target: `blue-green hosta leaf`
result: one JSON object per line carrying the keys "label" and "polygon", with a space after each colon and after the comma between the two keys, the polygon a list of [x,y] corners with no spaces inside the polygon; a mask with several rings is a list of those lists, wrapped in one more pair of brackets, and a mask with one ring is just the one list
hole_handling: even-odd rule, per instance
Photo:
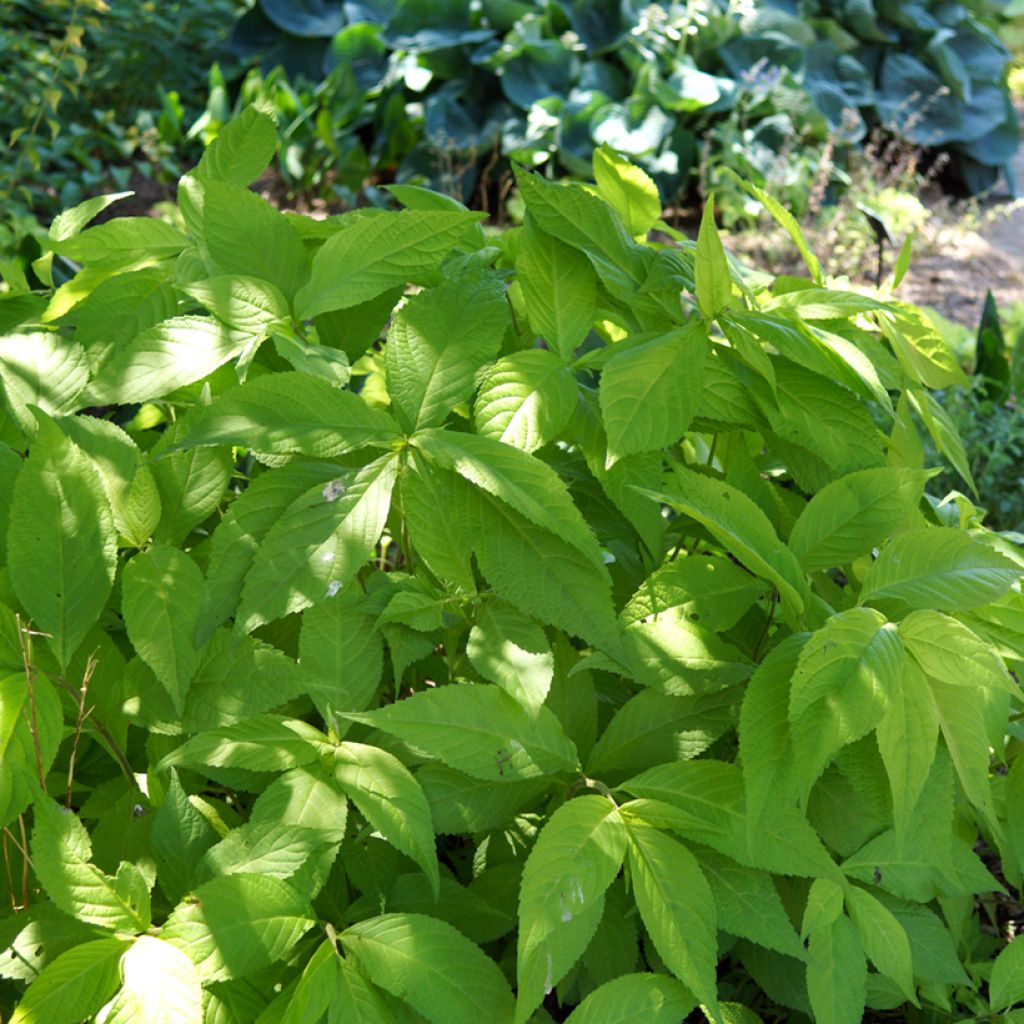
{"label": "blue-green hosta leaf", "polygon": [[845,895],[847,909],[867,956],[878,970],[896,982],[906,999],[919,1006],[915,990],[911,948],[906,931],[895,916],[877,899],[868,892],[851,885]]}
{"label": "blue-green hosta leaf", "polygon": [[73,412],[78,406],[77,397],[88,381],[89,369],[85,353],[80,345],[57,333],[36,332],[28,334],[14,334],[0,338],[0,397],[5,398],[7,404],[22,430],[32,435],[37,425],[27,405],[36,405],[51,416]]}
{"label": "blue-green hosta leaf", "polygon": [[704,206],[695,253],[696,299],[701,313],[707,320],[713,320],[728,308],[732,300],[732,278],[727,258],[714,221],[714,196],[709,196]]}
{"label": "blue-green hosta leaf", "polygon": [[149,890],[134,865],[122,863],[115,878],[108,876],[91,862],[92,847],[89,835],[77,816],[43,796],[33,802],[35,821],[32,835],[31,850],[33,869],[52,902],[66,913],[81,921],[113,930],[132,932],[144,931],[150,924]]}
{"label": "blue-green hosta leaf", "polygon": [[237,628],[247,633],[261,624],[336,596],[364,565],[378,543],[386,521],[398,467],[397,455],[387,454],[364,467],[335,487],[315,488],[288,510],[272,527],[257,552],[242,591],[236,623]]}
{"label": "blue-green hosta leaf", "polygon": [[875,610],[854,608],[834,616],[808,640],[801,652],[791,681],[789,708],[795,768],[805,796],[826,765],[839,749],[866,735],[880,722],[899,691],[905,657],[896,627]]}
{"label": "blue-green hosta leaf", "polygon": [[717,957],[717,915],[712,891],[694,855],[682,844],[643,822],[630,819],[628,823],[628,859],[636,901],[642,918],[655,947],[665,964],[697,997],[715,1020],[719,1018],[716,975]]}
{"label": "blue-green hosta leaf", "polygon": [[178,254],[189,243],[180,230],[164,221],[148,217],[119,217],[62,240],[51,239],[48,244],[50,249],[69,259],[92,268],[114,270],[172,257]]}
{"label": "blue-green hosta leaf", "polygon": [[645,171],[631,163],[605,144],[594,149],[593,164],[594,177],[599,193],[618,213],[631,236],[638,238],[644,237],[661,217],[662,205],[657,187]]}
{"label": "blue-green hosta leaf", "polygon": [[592,937],[603,911],[604,893],[619,872],[626,849],[626,828],[613,802],[598,795],[586,795],[564,803],[547,821],[525,864],[520,892],[517,958],[518,996],[515,1021],[524,1023],[583,952]]}
{"label": "blue-green hosta leaf", "polygon": [[597,316],[597,277],[589,260],[578,250],[539,228],[529,214],[522,233],[516,263],[516,274],[526,302],[528,318],[532,329],[545,339],[563,361],[568,361],[589,332]]}
{"label": "blue-green hosta leaf", "polygon": [[240,354],[253,339],[250,333],[231,329],[214,318],[188,315],[166,319],[143,331],[101,367],[83,393],[83,397],[91,404],[121,404],[142,402],[161,397],[176,389],[203,379],[219,367]]}
{"label": "blue-green hosta leaf", "polygon": [[236,330],[249,333],[255,341],[267,338],[273,326],[285,324],[289,316],[288,301],[273,283],[258,278],[236,274],[225,274],[181,286],[182,290],[203,305],[216,318]]}
{"label": "blue-green hosta leaf", "polygon": [[601,373],[600,397],[610,459],[644,451],[657,450],[672,444],[683,436],[698,408],[703,378],[702,372],[708,349],[707,330],[702,324],[693,324],[612,355]]}
{"label": "blue-green hosta leaf", "polygon": [[507,983],[498,966],[474,944],[453,927],[438,919],[418,914],[385,914],[351,926],[339,936],[346,952],[375,984],[406,1002],[433,1024],[478,1024],[482,1021],[508,1021],[512,1018],[513,1000]]}
{"label": "blue-green hosta leaf", "polygon": [[994,601],[1006,593],[1021,575],[1021,570],[1005,557],[965,532],[954,528],[939,527],[912,531],[893,540],[884,548],[866,576],[861,593],[861,601],[898,603],[901,607],[938,610],[946,612],[968,610]]}
{"label": "blue-green hosta leaf", "polygon": [[554,672],[554,657],[545,633],[536,623],[509,606],[499,602],[491,602],[480,607],[467,641],[466,652],[473,667],[483,676],[498,685],[508,693],[532,716],[537,715],[549,692]]}
{"label": "blue-green hosta leaf", "polygon": [[111,937],[84,942],[66,951],[47,964],[35,977],[9,1019],[12,1024],[75,1024],[99,1011],[118,987],[119,965],[129,942]]}
{"label": "blue-green hosta leaf", "polygon": [[176,447],[184,448],[205,445],[240,445],[254,451],[278,454],[302,454],[319,458],[330,458],[372,444],[383,445],[397,438],[398,432],[393,420],[382,410],[372,408],[359,395],[334,387],[323,379],[296,372],[284,372],[260,377],[218,396],[201,414]]}
{"label": "blue-green hosta leaf", "polygon": [[182,713],[188,688],[198,665],[198,653],[192,641],[202,607],[196,598],[203,588],[202,574],[190,557],[182,550],[165,545],[156,545],[126,562],[122,579],[122,613],[128,634],[137,654],[148,664],[171,697],[177,712]]}
{"label": "blue-green hosta leaf", "polygon": [[531,349],[513,353],[498,360],[483,377],[474,405],[474,419],[478,433],[529,452],[536,450],[559,436],[568,424],[575,410],[577,389],[573,375],[552,352],[544,349]]}
{"label": "blue-green hosta leaf", "polygon": [[423,791],[413,776],[397,758],[380,748],[346,741],[338,745],[335,751],[334,778],[338,786],[373,827],[392,845],[415,861],[424,871],[436,893],[439,887],[439,873],[430,808]]}
{"label": "blue-green hosta leaf", "polygon": [[245,187],[256,180],[268,166],[277,148],[278,138],[276,126],[269,116],[250,105],[221,128],[213,142],[206,148],[195,171],[197,178]]}
{"label": "blue-green hosta leaf", "polygon": [[404,210],[383,212],[348,223],[325,242],[314,258],[311,279],[296,298],[297,314],[304,319],[332,310],[346,309],[372,299],[396,286],[411,282],[425,286],[439,283],[441,276],[439,268],[446,255],[461,242],[484,215],[470,212]]}
{"label": "blue-green hosta leaf", "polygon": [[403,429],[409,432],[442,424],[453,407],[469,398],[473,391],[475,375],[483,365],[497,356],[510,318],[501,280],[494,272],[462,273],[411,298],[394,317],[386,346],[387,385],[393,412]]}
{"label": "blue-green hosta leaf", "polygon": [[789,546],[806,572],[840,566],[866,554],[892,536],[919,525],[922,521],[918,508],[927,474],[910,469],[888,468],[873,468],[850,473],[828,484],[812,498],[797,519],[789,538]]}
{"label": "blue-green hosta leaf", "polygon": [[139,1021],[155,1024],[197,1024],[202,1018],[202,986],[197,968],[184,952],[160,938],[148,935],[140,935],[121,959],[123,983],[105,1020],[105,1024],[134,1024]]}
{"label": "blue-green hosta leaf", "polygon": [[195,900],[182,903],[172,912],[161,932],[161,938],[185,953],[196,967],[204,983],[244,977],[271,965],[288,954],[302,936],[315,922],[316,918],[306,899],[285,882],[275,878],[249,874],[233,874],[217,878],[198,887]]}
{"label": "blue-green hosta leaf", "polygon": [[371,712],[344,713],[343,717],[362,722],[394,735],[413,746],[439,758],[451,767],[486,781],[533,778],[562,771],[572,771],[578,763],[574,745],[564,734],[554,714],[545,708],[538,708],[535,718],[502,689],[492,685],[466,683],[429,689]]}
{"label": "blue-green hosta leaf", "polygon": [[7,552],[11,588],[36,629],[45,634],[61,666],[66,666],[103,610],[112,587],[116,568],[116,535],[107,497],[101,479],[88,458],[47,418],[42,419],[30,453],[16,478],[10,501]]}
{"label": "blue-green hosta leaf", "polygon": [[1005,1010],[1024,1000],[1024,944],[1012,941],[1000,951],[993,964],[991,977],[989,983],[989,999],[993,1011]]}
{"label": "blue-green hosta leaf", "polygon": [[670,976],[648,973],[625,974],[601,986],[589,994],[567,1018],[566,1024],[674,1024],[686,1017],[697,1006],[697,1000],[681,982]]}
{"label": "blue-green hosta leaf", "polygon": [[866,997],[867,966],[863,949],[854,927],[848,918],[841,917],[829,926],[813,932],[810,937],[807,983],[809,996],[817,1024],[860,1024],[863,1016]]}

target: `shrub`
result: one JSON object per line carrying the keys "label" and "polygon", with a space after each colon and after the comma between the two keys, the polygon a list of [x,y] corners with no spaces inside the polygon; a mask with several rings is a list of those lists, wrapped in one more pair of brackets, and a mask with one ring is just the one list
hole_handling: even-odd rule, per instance
{"label": "shrub", "polygon": [[48,248],[82,269],[50,296],[5,296],[2,524],[7,537],[0,620],[4,898],[0,1004],[13,1022],[79,1020],[110,1004],[104,1020],[259,1021],[653,1021],[770,1019],[839,1024],[912,1003],[924,1020],[1002,1012],[1023,996],[1020,943],[1005,945],[981,926],[974,904],[1020,884],[1024,835],[1018,663],[1022,656],[1021,552],[980,527],[949,524],[924,497],[921,424],[959,465],[963,451],[930,389],[962,380],[958,365],[914,307],[828,287],[807,247],[808,279],[779,279],[741,267],[721,249],[709,203],[696,244],[650,242],[660,198],[641,170],[601,149],[587,188],[520,173],[526,225],[498,236],[448,197],[401,189],[402,211],[361,210],[320,221],[280,213],[246,189],[274,155],[274,124],[250,110],[223,131],[179,189],[181,226],[129,217],[86,228],[104,202],[95,199],[53,222]]}

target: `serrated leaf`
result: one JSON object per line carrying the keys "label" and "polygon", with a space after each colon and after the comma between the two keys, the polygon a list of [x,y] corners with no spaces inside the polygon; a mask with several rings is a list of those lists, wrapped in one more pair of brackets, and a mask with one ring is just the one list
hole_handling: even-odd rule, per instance
{"label": "serrated leaf", "polygon": [[[282,1019],[282,1024],[305,1024],[310,1021],[320,1020],[331,1005],[335,1002],[342,962],[334,945],[329,941],[324,941],[316,950],[305,966],[288,1003],[287,1011]],[[353,1015],[347,1019],[359,1020]]]}
{"label": "serrated leaf", "polygon": [[885,540],[920,523],[921,517],[918,508],[927,474],[909,469],[875,468],[850,473],[828,484],[813,497],[798,517],[789,538],[789,546],[806,572],[844,565],[883,544]]}
{"label": "serrated leaf", "polygon": [[586,795],[564,803],[548,820],[526,862],[520,891],[517,960],[518,994],[515,1021],[524,1023],[587,947],[599,920],[604,906],[604,893],[619,872],[626,849],[626,828],[611,800],[595,795]]}
{"label": "serrated leaf", "polygon": [[331,842],[318,831],[292,823],[254,823],[250,822],[231,830],[225,838],[208,850],[196,867],[197,877],[204,879],[231,874],[247,873],[286,880],[297,873],[315,853]]}
{"label": "serrated leaf", "polygon": [[197,566],[184,551],[165,545],[157,545],[133,557],[125,566],[122,578],[122,612],[129,637],[137,653],[151,668],[171,697],[177,711],[182,713],[187,692],[198,663],[198,653],[192,641],[202,607],[195,597],[203,589],[203,577]]}
{"label": "serrated leaf", "polygon": [[315,916],[307,901],[283,880],[256,875],[234,874],[214,879],[195,890],[196,901],[181,904],[172,912],[161,932],[162,939],[184,952],[195,965],[204,983],[246,976],[269,966],[289,953],[300,938],[315,922]]}
{"label": "serrated leaf", "polygon": [[508,985],[497,965],[478,948],[453,927],[437,919],[418,914],[386,914],[351,926],[339,936],[343,947],[375,984],[408,1003],[433,1024],[477,1024],[481,1021],[505,1021],[511,1019],[513,1002]]}
{"label": "serrated leaf", "polygon": [[250,105],[220,129],[212,143],[206,148],[195,171],[197,177],[244,187],[249,185],[261,175],[272,159],[277,146],[277,129],[272,119]]}
{"label": "serrated leaf", "polygon": [[551,788],[552,780],[537,778],[520,781],[506,781],[490,782],[476,779],[436,762],[431,762],[420,767],[415,775],[429,802],[435,833],[442,834],[482,833],[511,823],[517,813],[535,804],[538,799]]}
{"label": "serrated leaf", "polygon": [[593,150],[593,167],[594,177],[600,194],[620,215],[630,235],[634,237],[645,236],[661,217],[662,206],[657,187],[645,171],[631,163],[605,144]]}
{"label": "serrated leaf", "polygon": [[457,770],[486,781],[533,778],[562,771],[572,771],[578,764],[575,747],[566,737],[553,713],[541,707],[534,718],[507,693],[497,687],[484,684],[465,683],[428,689],[374,711],[359,713],[344,713],[343,717],[362,722],[397,736],[406,742],[440,759]]}
{"label": "serrated leaf", "polygon": [[461,274],[415,296],[404,305],[393,319],[386,347],[387,384],[394,414],[403,428],[409,432],[442,424],[453,407],[471,396],[476,372],[498,354],[510,317],[500,278],[495,273]]}
{"label": "serrated leaf", "polygon": [[910,942],[906,933],[899,921],[882,903],[865,890],[850,886],[845,895],[847,909],[867,956],[879,971],[895,981],[906,998],[917,1006]]}
{"label": "serrated leaf", "polygon": [[697,323],[677,330],[612,356],[603,369],[600,386],[600,399],[610,458],[668,447],[683,436],[698,408],[703,378],[702,372],[708,349],[708,339],[705,325]]}
{"label": "serrated leaf", "polygon": [[1005,1010],[1024,999],[1024,943],[1012,941],[1000,951],[993,964],[991,977],[989,983],[989,1000],[994,1011]]}
{"label": "serrated leaf", "polygon": [[314,257],[310,282],[300,292],[296,299],[297,313],[303,320],[327,311],[346,309],[370,300],[396,286],[411,282],[422,285],[437,284],[441,278],[439,267],[445,256],[466,237],[466,232],[482,218],[482,213],[404,210],[383,212],[350,223],[327,240]]}
{"label": "serrated leaf", "polygon": [[854,928],[848,918],[841,917],[830,925],[811,934],[807,972],[807,988],[817,1024],[860,1024],[864,1013],[867,969],[864,953]]}
{"label": "serrated leaf", "polygon": [[941,388],[967,385],[967,379],[955,356],[931,321],[923,311],[903,303],[889,302],[890,315],[879,316],[878,321],[884,334],[909,376],[930,388]]}
{"label": "serrated leaf", "polygon": [[528,452],[533,451],[556,439],[568,424],[576,407],[576,383],[571,373],[552,352],[544,349],[532,349],[513,353],[498,360],[486,373],[480,385],[474,405],[474,421],[478,433]]}
{"label": "serrated leaf", "polygon": [[48,245],[54,252],[78,263],[87,264],[93,268],[120,269],[142,262],[173,257],[187,246],[187,239],[176,227],[156,218],[138,216],[134,217],[119,217],[61,240],[51,238]]}
{"label": "serrated leaf", "polygon": [[439,885],[439,873],[430,808],[417,781],[398,759],[380,748],[343,741],[335,750],[334,779],[360,812],[381,835],[401,852],[411,857],[424,871],[437,893]]}
{"label": "serrated leaf", "polygon": [[254,340],[261,340],[267,337],[273,326],[285,323],[289,315],[287,300],[273,283],[254,277],[237,274],[226,274],[183,285],[182,290],[206,307],[209,312],[228,326],[240,331],[248,332]]}
{"label": "serrated leaf", "polygon": [[950,416],[933,395],[926,391],[909,386],[903,392],[920,416],[936,447],[949,461],[974,494],[978,493],[971,471],[967,454],[964,445]]}
{"label": "serrated leaf", "polygon": [[812,933],[826,929],[842,916],[844,904],[844,889],[834,881],[824,878],[819,878],[814,880],[808,893],[801,924],[801,939]]}
{"label": "serrated leaf", "polygon": [[695,253],[696,298],[700,311],[705,318],[711,321],[728,308],[732,298],[732,280],[729,265],[714,220],[714,198],[710,195],[705,204],[700,225]]}
{"label": "serrated leaf", "polygon": [[991,548],[964,532],[953,528],[937,527],[909,532],[893,540],[883,549],[866,576],[861,593],[861,601],[879,602],[890,601],[914,608],[944,611],[963,611],[992,602],[1005,594],[1021,575],[1021,569]]}
{"label": "serrated leaf", "polygon": [[323,737],[317,730],[303,722],[269,715],[264,715],[198,734],[164,757],[160,763],[160,769],[178,765],[242,768],[252,771],[283,771],[317,760],[320,751],[318,746]]}
{"label": "serrated leaf", "polygon": [[80,345],[56,333],[36,332],[27,334],[13,334],[0,338],[0,396],[4,397],[19,426],[27,433],[34,433],[37,425],[28,407],[33,404],[52,416],[75,411],[79,404],[76,398],[88,382],[89,369],[85,353]]}
{"label": "serrated leaf", "polygon": [[590,993],[568,1017],[565,1024],[664,1024],[678,1024],[696,1007],[697,1001],[683,984],[674,978],[664,975],[648,973],[626,974],[607,983]]}
{"label": "serrated leaf", "polygon": [[170,901],[175,904],[196,884],[197,876],[196,868],[203,855],[217,840],[217,835],[207,820],[190,802],[178,778],[177,772],[172,769],[166,795],[154,818],[151,834],[153,852],[158,868],[158,885]]}
{"label": "serrated leaf", "polygon": [[121,965],[123,984],[105,1020],[105,1024],[132,1024],[143,1020],[150,1024],[198,1024],[203,1018],[202,989],[199,975],[194,964],[182,951],[160,938],[144,935],[138,937],[122,958]]}

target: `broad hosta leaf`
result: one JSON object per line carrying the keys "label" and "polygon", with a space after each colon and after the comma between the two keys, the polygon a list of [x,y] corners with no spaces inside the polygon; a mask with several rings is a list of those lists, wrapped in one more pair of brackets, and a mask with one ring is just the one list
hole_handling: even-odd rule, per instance
{"label": "broad hosta leaf", "polygon": [[398,457],[389,453],[361,469],[335,489],[317,487],[289,509],[268,532],[255,557],[252,568],[244,584],[236,622],[236,627],[247,633],[259,625],[336,596],[371,556],[383,530],[390,506],[391,492],[397,475]]}
{"label": "broad hosta leaf", "polygon": [[517,965],[518,993],[516,1021],[528,1021],[534,1010],[583,952],[591,938],[603,911],[604,893],[620,870],[626,847],[626,828],[613,803],[604,797],[588,795],[564,803],[548,820],[527,860],[520,891]]}
{"label": "broad hosta leaf", "polygon": [[996,1011],[1007,1009],[1024,999],[1024,944],[1011,941],[997,956],[993,965],[989,988],[989,998],[992,1009]]}
{"label": "broad hosta leaf", "polygon": [[808,992],[817,1024],[860,1024],[863,1016],[866,997],[866,962],[863,950],[854,927],[848,918],[840,917],[829,926],[813,932],[810,937],[807,977]]}
{"label": "broad hosta leaf", "polygon": [[422,285],[437,284],[441,278],[439,267],[447,253],[467,237],[467,231],[484,217],[482,213],[404,210],[396,212],[385,212],[351,222],[336,233],[320,248],[313,261],[311,281],[297,296],[297,314],[304,319],[332,310],[346,309],[372,299],[393,287],[411,282]]}
{"label": "broad hosta leaf", "polygon": [[677,1024],[695,1008],[697,1001],[683,984],[674,978],[665,975],[645,973],[624,975],[603,985],[588,995],[567,1019],[567,1024]]}
{"label": "broad hosta leaf", "polygon": [[483,780],[524,779],[573,770],[578,763],[574,746],[566,737],[553,713],[541,707],[534,718],[514,699],[498,687],[482,684],[466,683],[429,689],[372,712],[345,713],[344,717],[368,724],[397,736],[413,746],[440,758],[451,767]]}
{"label": "broad hosta leaf", "polygon": [[461,275],[411,298],[393,319],[386,348],[387,384],[394,414],[403,428],[409,432],[442,424],[453,407],[471,396],[477,371],[497,355],[509,320],[509,313],[500,278],[494,272]]}
{"label": "broad hosta leaf", "polygon": [[698,236],[695,259],[696,295],[699,308],[705,318],[712,320],[727,309],[731,302],[732,292],[732,280],[728,262],[714,220],[714,197],[709,197],[704,207]]}
{"label": "broad hosta leaf", "polygon": [[697,997],[716,1019],[718,1015],[716,972],[717,958],[717,917],[712,891],[693,854],[679,842],[641,822],[630,820],[628,824],[628,859],[638,908],[656,949],[664,962]]}
{"label": "broad hosta leaf", "polygon": [[415,861],[424,870],[436,893],[439,886],[439,873],[430,808],[417,781],[398,759],[380,748],[345,741],[337,747],[335,756],[334,779],[364,817],[386,840]]}
{"label": "broad hosta leaf", "polygon": [[34,871],[53,903],[65,912],[81,921],[114,930],[137,932],[145,930],[150,924],[149,892],[132,865],[122,863],[116,878],[108,876],[91,862],[92,848],[88,833],[78,817],[44,796],[34,802],[35,823],[32,834],[31,852]]}
{"label": "broad hosta leaf", "polygon": [[251,105],[222,127],[214,140],[204,152],[195,173],[200,178],[244,187],[249,185],[259,177],[270,163],[277,147],[277,129],[272,119]]}
{"label": "broad hosta leaf", "polygon": [[659,449],[672,444],[684,434],[697,410],[702,386],[702,371],[708,348],[706,328],[696,323],[611,356],[601,374],[600,397],[605,429],[607,433],[610,459],[634,453]]}
{"label": "broad hosta leaf", "polygon": [[896,538],[884,548],[865,578],[860,600],[873,602],[892,601],[912,608],[963,611],[991,602],[1004,595],[1021,575],[1021,570],[1002,555],[960,530],[941,527],[914,531]]}
{"label": "broad hosta leaf", "polygon": [[202,989],[199,974],[194,964],[181,950],[162,939],[147,935],[138,937],[122,958],[123,985],[105,1021],[109,1024],[131,1024],[144,1020],[153,1024],[197,1024],[202,1018]]}
{"label": "broad hosta leaf", "polygon": [[814,496],[798,517],[789,539],[789,547],[807,572],[844,565],[883,544],[886,539],[920,524],[921,518],[918,508],[926,477],[925,473],[907,469],[877,468],[854,472],[828,484]]}
{"label": "broad hosta leaf", "polygon": [[44,632],[61,666],[67,666],[103,609],[112,588],[116,563],[116,537],[108,501],[100,478],[89,459],[50,421],[42,421],[30,454],[18,474],[10,498],[7,556],[11,587],[36,629]]}
{"label": "broad hosta leaf", "polygon": [[495,963],[452,926],[434,918],[418,914],[385,914],[351,926],[340,935],[342,946],[376,985],[408,1003],[433,1024],[478,1024],[482,1021],[506,1021],[511,1019],[513,1002],[507,982]]}
{"label": "broad hosta leaf", "polygon": [[197,667],[198,655],[192,640],[202,607],[195,597],[203,590],[203,579],[200,570],[184,551],[164,545],[157,545],[131,559],[125,566],[122,581],[122,612],[128,634],[139,656],[148,663],[171,697],[177,712],[183,711],[187,690]]}
{"label": "broad hosta leaf", "polygon": [[532,349],[514,353],[501,359],[488,370],[481,383],[474,406],[474,419],[478,433],[529,452],[533,451],[556,439],[568,424],[576,407],[576,383],[571,373],[552,352],[542,349]]}
{"label": "broad hosta leaf", "polygon": [[597,278],[591,263],[581,252],[540,229],[528,214],[520,241],[520,247],[516,263],[517,279],[523,292],[531,327],[546,340],[562,360],[568,361],[589,332],[597,315]]}
{"label": "broad hosta leaf", "polygon": [[195,890],[196,901],[180,904],[169,917],[161,932],[161,938],[186,954],[195,966],[204,983],[246,976],[269,966],[286,955],[316,920],[312,909],[304,898],[285,882],[278,879],[248,874],[234,874],[214,879]]}
{"label": "broad hosta leaf", "polygon": [[82,943],[68,950],[46,965],[34,979],[10,1019],[11,1024],[77,1024],[81,1020],[94,1014],[106,1003],[117,987],[119,979],[119,963],[129,942],[114,938],[104,938]]}
{"label": "broad hosta leaf", "polygon": [[205,410],[177,446],[182,448],[220,444],[240,445],[255,451],[279,454],[301,454],[322,458],[331,458],[367,445],[386,443],[397,437],[397,428],[387,413],[371,407],[356,394],[336,388],[323,379],[296,372],[285,372],[257,378],[220,396]]}

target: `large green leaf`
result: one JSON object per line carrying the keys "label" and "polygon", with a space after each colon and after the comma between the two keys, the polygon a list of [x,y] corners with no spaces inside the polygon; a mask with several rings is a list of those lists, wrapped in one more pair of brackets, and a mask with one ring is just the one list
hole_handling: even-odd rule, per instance
{"label": "large green leaf", "polygon": [[1003,948],[994,961],[989,986],[989,998],[992,1009],[996,1011],[1009,1009],[1012,1005],[1020,1003],[1024,998],[1024,943],[1019,944],[1015,940]]}
{"label": "large green leaf", "polygon": [[807,983],[808,992],[817,1024],[861,1024],[866,998],[867,966],[863,950],[854,927],[848,918],[841,917],[831,924],[812,933],[810,937]]}
{"label": "large green leaf", "polygon": [[451,767],[485,781],[524,779],[573,770],[578,764],[575,748],[564,734],[556,717],[547,708],[539,708],[534,718],[514,699],[498,687],[485,684],[464,684],[431,688],[371,712],[344,713],[344,717],[370,725],[397,736],[411,745],[439,758]]}
{"label": "large green leaf", "polygon": [[81,346],[56,333],[35,332],[28,334],[13,334],[0,338],[0,397],[4,398],[20,427],[27,433],[34,433],[37,425],[27,405],[34,405],[51,415],[73,412],[78,406],[77,397],[88,381],[89,371],[86,355]]}
{"label": "large green leaf", "polygon": [[593,160],[594,177],[600,194],[618,213],[633,237],[644,237],[655,225],[662,215],[662,204],[656,185],[643,169],[634,165],[605,144],[594,149]]}
{"label": "large green leaf", "polygon": [[665,1024],[677,1024],[695,1008],[697,1001],[683,984],[674,978],[659,974],[642,973],[622,975],[591,992],[567,1018],[567,1024]]}
{"label": "large green leaf", "polygon": [[67,258],[94,268],[119,269],[176,256],[187,244],[187,240],[180,230],[164,221],[155,218],[139,217],[119,217],[62,240],[51,239],[48,244],[52,250]]}
{"label": "large green leaf", "polygon": [[202,1018],[202,989],[199,974],[194,964],[181,950],[160,938],[148,935],[138,937],[122,958],[121,965],[123,984],[105,1020],[111,1024],[134,1024],[139,1021],[155,1024],[197,1024]]}
{"label": "large green leaf", "polygon": [[[288,1007],[281,1024],[302,1024],[307,1021],[320,1020],[336,998],[342,960],[332,942],[325,940],[316,950],[305,966],[288,1003]],[[353,1014],[347,1018],[358,1021],[358,1017]]]}
{"label": "large green leaf", "polygon": [[89,459],[49,420],[42,420],[30,454],[17,475],[10,501],[7,553],[11,587],[36,629],[44,633],[61,666],[67,666],[103,609],[112,588],[116,564],[116,536],[106,493],[100,478]]}
{"label": "large green leaf", "polygon": [[732,281],[728,261],[714,221],[714,198],[710,195],[705,204],[700,225],[695,256],[696,296],[699,310],[706,319],[712,320],[727,309],[731,302],[732,292]]}
{"label": "large green leaf", "polygon": [[267,967],[286,956],[302,936],[315,922],[315,916],[307,901],[283,880],[251,874],[233,874],[217,878],[198,887],[195,900],[180,904],[171,914],[161,932],[161,939],[184,952],[195,965],[204,983],[246,976]]}
{"label": "large green leaf", "polygon": [[220,129],[216,137],[203,153],[195,173],[197,177],[243,187],[248,186],[260,176],[272,160],[278,140],[276,127],[271,117],[250,105]]}
{"label": "large green leaf", "polygon": [[203,855],[217,840],[217,834],[209,822],[191,802],[181,785],[176,771],[172,770],[165,797],[154,818],[151,833],[153,855],[158,867],[158,885],[172,903],[176,903],[197,884],[196,868]]}
{"label": "large green leaf", "polygon": [[268,715],[262,715],[198,734],[164,757],[159,764],[161,769],[177,765],[241,768],[251,771],[284,771],[316,760],[320,752],[319,744],[323,737],[315,728],[301,721]]}
{"label": "large green leaf", "polygon": [[547,821],[525,865],[519,901],[519,928],[517,960],[518,992],[516,1022],[526,1022],[554,984],[558,983],[586,948],[601,917],[605,891],[619,872],[626,849],[626,828],[614,804],[603,796],[587,795],[565,802]]}
{"label": "large green leaf", "polygon": [[394,415],[407,432],[443,424],[450,410],[473,394],[475,373],[497,355],[509,320],[509,313],[500,278],[494,272],[461,274],[415,296],[404,305],[392,321],[386,348],[387,385]]}
{"label": "large green leaf", "polygon": [[877,899],[865,890],[850,885],[845,894],[847,909],[867,956],[879,971],[895,981],[907,1000],[917,1005],[910,943],[906,931],[895,916]]}
{"label": "large green leaf", "polygon": [[438,919],[418,914],[386,914],[353,925],[341,933],[340,940],[343,947],[375,984],[408,1003],[433,1024],[479,1024],[483,1021],[509,1021],[512,1015],[513,1001],[507,982],[496,964],[455,928]]}

